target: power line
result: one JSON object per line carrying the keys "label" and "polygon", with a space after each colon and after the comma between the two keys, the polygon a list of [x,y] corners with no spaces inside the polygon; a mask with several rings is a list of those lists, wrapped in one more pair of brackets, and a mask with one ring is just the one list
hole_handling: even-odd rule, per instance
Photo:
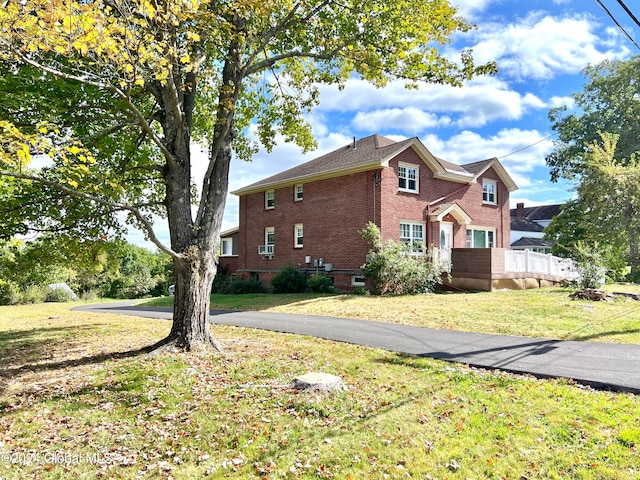
{"label": "power line", "polygon": [[636,24],[636,25],[640,26],[640,22],[634,15],[630,10],[625,4],[622,0],[617,0],[619,5],[624,9],[629,16],[633,19]]}
{"label": "power line", "polygon": [[541,139],[536,142],[524,147],[512,152],[502,156],[496,158],[501,159],[502,159],[532,147],[548,139],[557,135],[558,135],[558,133],[554,133],[546,137]]}
{"label": "power line", "polygon": [[[601,0],[596,0],[601,7],[609,16],[617,26],[620,30],[628,39],[632,43],[640,50],[640,46],[622,26],[617,20],[611,12],[606,7]],[[625,5],[625,9],[628,10],[626,7]],[[620,0],[618,0],[620,4]]]}

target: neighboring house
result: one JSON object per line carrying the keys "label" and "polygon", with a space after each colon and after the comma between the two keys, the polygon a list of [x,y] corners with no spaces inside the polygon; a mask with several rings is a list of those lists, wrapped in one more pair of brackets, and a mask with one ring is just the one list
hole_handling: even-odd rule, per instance
{"label": "neighboring house", "polygon": [[233,273],[237,271],[238,265],[238,261],[239,245],[238,241],[239,235],[239,228],[237,227],[220,233],[220,248],[218,260],[219,262],[219,269],[229,273]]}
{"label": "neighboring house", "polygon": [[543,240],[544,233],[544,229],[551,221],[554,217],[560,213],[561,205],[559,204],[530,207],[525,208],[523,203],[518,203],[515,209],[511,209],[510,213],[511,217],[510,223],[511,231],[511,248],[515,250],[529,250],[541,253],[550,253],[555,242],[547,240]]}
{"label": "neighboring house", "polygon": [[416,253],[421,254],[423,245],[434,246],[440,249],[500,247],[510,248],[509,195],[517,186],[496,158],[460,165],[454,164],[433,156],[417,137],[398,142],[377,134],[357,141],[303,164],[232,192],[239,196],[239,228],[238,273],[260,279],[267,285],[282,265],[287,264],[310,272],[323,271],[333,278],[335,287],[346,289],[364,285],[361,269],[371,246],[359,234],[369,221],[379,226],[383,240],[403,241],[415,246]]}

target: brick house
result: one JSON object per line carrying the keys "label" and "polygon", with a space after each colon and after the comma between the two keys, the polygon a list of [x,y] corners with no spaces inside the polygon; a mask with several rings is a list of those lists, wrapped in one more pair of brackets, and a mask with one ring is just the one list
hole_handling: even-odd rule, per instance
{"label": "brick house", "polygon": [[359,234],[370,220],[379,226],[383,240],[405,241],[411,244],[434,246],[443,250],[454,248],[510,248],[509,193],[518,188],[496,158],[462,165],[453,164],[433,156],[417,137],[398,142],[373,134],[308,162],[232,192],[239,196],[239,216],[237,273],[260,279],[267,286],[280,267],[287,263],[309,272],[323,271],[334,279],[334,285],[342,291],[365,284],[360,271],[370,247]]}

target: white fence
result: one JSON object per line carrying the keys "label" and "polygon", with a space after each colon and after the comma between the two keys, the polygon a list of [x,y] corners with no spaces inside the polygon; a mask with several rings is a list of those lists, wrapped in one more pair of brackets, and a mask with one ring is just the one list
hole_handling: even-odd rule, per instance
{"label": "white fence", "polygon": [[579,280],[581,276],[574,261],[570,259],[556,257],[550,254],[543,254],[534,252],[527,250],[505,250],[505,272],[518,272],[537,273],[551,275],[565,278],[569,280]]}

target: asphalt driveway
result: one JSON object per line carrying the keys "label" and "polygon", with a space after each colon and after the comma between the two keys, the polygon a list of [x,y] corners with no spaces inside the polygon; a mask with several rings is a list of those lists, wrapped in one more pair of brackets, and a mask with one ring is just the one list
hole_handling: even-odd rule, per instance
{"label": "asphalt driveway", "polygon": [[[461,363],[477,367],[530,374],[540,378],[569,378],[579,383],[597,388],[640,394],[640,345],[630,345],[589,342],[565,341],[538,338],[483,334],[435,329],[372,321],[319,316],[286,314],[263,312],[211,311],[211,323],[311,336],[402,353]],[[141,317],[172,319],[172,310],[167,308],[136,308],[132,301],[74,307],[74,310],[123,314]]]}

